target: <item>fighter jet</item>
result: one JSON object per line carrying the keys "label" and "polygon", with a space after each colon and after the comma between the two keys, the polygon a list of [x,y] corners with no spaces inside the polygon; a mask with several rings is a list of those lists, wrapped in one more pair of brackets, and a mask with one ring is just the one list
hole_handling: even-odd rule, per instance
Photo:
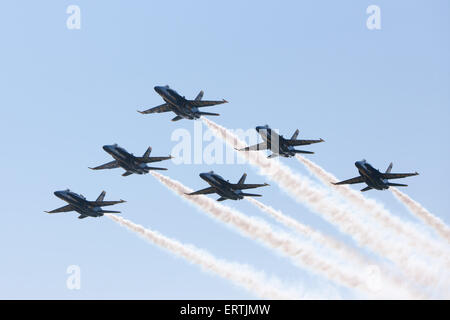
{"label": "fighter jet", "polygon": [[360,176],[333,184],[337,185],[348,184],[365,183],[369,185],[361,190],[363,192],[373,189],[379,190],[383,190],[387,189],[391,186],[408,186],[405,184],[392,183],[387,180],[391,179],[395,179],[418,175],[418,172],[412,173],[391,173],[391,171],[394,163],[390,163],[385,173],[381,173],[380,171],[376,169],[368,163],[363,158],[363,160],[355,162],[355,166],[356,166],[359,172]]}
{"label": "fighter jet", "polygon": [[68,205],[59,208],[51,211],[44,211],[50,214],[62,212],[66,212],[75,211],[80,214],[78,218],[81,219],[88,217],[99,217],[104,215],[104,213],[120,213],[120,211],[116,211],[104,210],[100,207],[105,206],[109,206],[125,202],[124,200],[114,201],[103,201],[106,193],[104,190],[95,201],[87,201],[85,197],[80,194],[76,194],[68,189],[66,190],[53,192],[59,198],[68,203]]}
{"label": "fighter jet", "polygon": [[212,171],[205,173],[201,173],[199,176],[208,183],[210,187],[197,191],[187,194],[192,195],[208,194],[217,193],[221,197],[216,201],[223,201],[229,199],[234,200],[238,200],[242,199],[246,196],[260,197],[261,195],[257,194],[245,193],[241,190],[268,186],[268,183],[260,184],[246,184],[244,183],[247,176],[245,172],[236,185],[231,183]]}
{"label": "fighter jet", "polygon": [[116,144],[112,145],[107,145],[103,146],[103,149],[112,156],[115,160],[105,164],[90,169],[94,170],[111,169],[121,167],[127,171],[121,175],[126,176],[133,174],[143,174],[147,173],[151,170],[167,170],[166,168],[154,167],[149,167],[145,164],[148,163],[157,162],[170,159],[172,158],[172,156],[160,157],[150,157],[150,154],[153,148],[149,147],[142,157],[137,157],[135,156]]}
{"label": "fighter jet", "polygon": [[200,118],[200,116],[204,115],[219,116],[219,114],[199,111],[198,108],[211,106],[226,103],[226,100],[216,101],[212,101],[202,100],[204,94],[202,90],[194,100],[188,100],[166,85],[167,86],[155,86],[154,89],[163,99],[165,103],[156,107],[154,107],[144,111],[137,111],[143,114],[158,113],[173,111],[176,115],[171,121],[177,121],[183,119],[189,119],[191,120]]}
{"label": "fighter jet", "polygon": [[297,140],[299,130],[297,129],[294,133],[290,139],[286,139],[281,135],[279,135],[274,131],[266,124],[265,126],[257,126],[255,129],[261,136],[264,141],[258,144],[247,147],[246,148],[238,149],[238,151],[253,151],[270,149],[273,153],[267,157],[272,158],[279,156],[288,157],[293,157],[296,153],[311,154],[315,152],[299,150],[294,149],[294,146],[308,145],[316,143],[324,142],[324,139],[314,140]]}

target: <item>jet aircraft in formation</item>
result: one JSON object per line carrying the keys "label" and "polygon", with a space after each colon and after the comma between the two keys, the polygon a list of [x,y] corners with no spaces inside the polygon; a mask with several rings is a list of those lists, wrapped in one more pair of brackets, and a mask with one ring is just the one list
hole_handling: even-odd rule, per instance
{"label": "jet aircraft in formation", "polygon": [[165,103],[156,107],[154,107],[144,111],[137,111],[143,114],[169,112],[173,112],[177,115],[171,121],[177,121],[183,119],[199,119],[203,115],[218,116],[220,114],[200,111],[199,108],[217,105],[219,104],[228,103],[224,99],[219,101],[207,100],[202,100],[204,94],[202,90],[194,100],[189,100],[179,94],[167,85],[165,86],[155,86],[154,89],[163,99]]}
{"label": "jet aircraft in formation", "polygon": [[[177,115],[171,121],[177,121],[183,119],[198,119],[203,115],[217,116],[220,114],[200,111],[199,108],[227,103],[227,101],[202,100],[203,96],[202,90],[194,100],[189,100],[179,94],[168,86],[157,86],[153,89],[166,101],[162,105],[139,112],[145,114],[167,112],[171,111]],[[268,158],[280,156],[289,158],[297,154],[313,154],[314,152],[294,149],[293,147],[313,144],[323,142],[323,139],[313,140],[305,140],[297,139],[299,132],[298,128],[289,140],[274,131],[267,125],[255,128],[262,138],[263,142],[237,150],[243,151],[272,150]],[[146,164],[171,159],[171,156],[149,157],[153,148],[149,147],[142,157],[137,157],[116,144],[103,146],[103,149],[113,157],[113,161],[90,169],[94,170],[122,168],[126,171],[121,176],[127,176],[133,174],[144,174],[152,170],[167,170],[166,168],[150,167]],[[190,193],[187,195],[203,195],[216,193],[220,196],[216,201],[233,200],[239,200],[247,196],[262,196],[258,194],[244,193],[243,190],[267,186],[269,184],[245,184],[246,176],[245,172],[236,185],[231,183],[212,171],[205,173],[201,173],[200,177],[209,184],[207,188]],[[79,219],[103,216],[104,213],[121,213],[118,211],[104,210],[100,207],[126,202],[124,200],[114,201],[104,201],[105,191],[100,194],[96,201],[87,201],[83,195],[67,190],[53,192],[58,197],[69,204],[47,213],[53,213],[75,211],[80,214]],[[392,186],[408,186],[404,184],[392,183],[387,180],[419,175],[416,173],[391,173],[392,162],[383,174],[364,160],[355,162],[360,176],[333,184],[337,185],[363,183],[368,185],[360,191],[365,191],[373,189],[384,190]]]}
{"label": "jet aircraft in formation", "polygon": [[151,170],[167,170],[166,168],[154,167],[150,167],[145,164],[150,163],[171,159],[173,157],[169,156],[155,157],[149,157],[152,150],[151,146],[148,148],[142,157],[137,157],[135,156],[116,144],[112,145],[106,145],[102,148],[116,160],[110,162],[90,169],[94,170],[111,169],[121,167],[126,171],[121,176],[127,176],[133,174],[143,174],[147,173]]}
{"label": "jet aircraft in formation", "polygon": [[392,179],[397,179],[412,176],[418,175],[418,172],[410,173],[391,173],[391,171],[394,163],[390,163],[385,173],[381,173],[380,171],[376,169],[365,160],[355,162],[355,166],[356,166],[360,175],[356,177],[333,184],[338,185],[349,184],[366,183],[368,187],[366,187],[361,190],[362,192],[367,191],[373,189],[379,190],[383,190],[387,189],[391,186],[408,186],[405,184],[392,183],[387,180]]}
{"label": "jet aircraft in formation", "polygon": [[315,153],[310,151],[296,150],[294,146],[308,145],[316,143],[324,142],[324,139],[312,140],[299,140],[297,139],[299,132],[298,128],[290,139],[285,139],[282,135],[280,136],[267,125],[263,126],[257,126],[255,129],[260,135],[264,141],[258,144],[243,148],[238,151],[248,151],[267,150],[271,150],[272,154],[267,157],[272,158],[279,156],[288,157],[293,157],[296,153],[311,154]]}
{"label": "jet aircraft in formation", "polygon": [[77,218],[82,219],[88,217],[99,217],[104,215],[104,213],[120,213],[120,211],[103,210],[101,207],[105,206],[109,206],[125,202],[124,200],[114,201],[103,201],[106,193],[104,190],[95,201],[88,201],[83,195],[74,193],[68,189],[66,190],[53,192],[59,198],[68,203],[68,205],[61,207],[51,211],[45,211],[51,214],[55,213],[64,212],[76,211],[80,214]]}
{"label": "jet aircraft in formation", "polygon": [[231,183],[212,171],[200,174],[200,177],[210,185],[210,187],[187,194],[190,195],[200,195],[216,193],[221,196],[216,201],[223,201],[228,199],[233,200],[238,200],[242,199],[246,196],[252,196],[257,197],[262,196],[258,194],[244,193],[242,190],[268,186],[268,183],[260,184],[245,184],[245,180],[247,176],[245,172],[236,185]]}

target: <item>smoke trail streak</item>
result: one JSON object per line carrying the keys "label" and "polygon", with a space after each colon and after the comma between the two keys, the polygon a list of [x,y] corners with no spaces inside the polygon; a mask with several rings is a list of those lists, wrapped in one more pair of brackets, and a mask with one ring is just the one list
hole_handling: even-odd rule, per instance
{"label": "smoke trail streak", "polygon": [[[156,172],[150,172],[155,177],[164,185],[186,200],[194,204],[203,211],[210,214],[217,219],[238,229],[242,234],[259,241],[291,258],[293,262],[312,271],[320,274],[337,283],[353,289],[362,290],[370,294],[374,294],[371,289],[367,288],[365,279],[360,275],[361,271],[354,269],[349,270],[346,266],[339,265],[329,257],[322,257],[317,254],[312,246],[308,244],[301,245],[293,238],[287,234],[279,232],[275,232],[267,223],[248,217],[237,211],[221,204],[203,195],[197,196],[189,196],[185,194],[193,191],[186,187],[179,182]],[[398,287],[393,288],[389,281],[384,281],[386,293],[390,295],[395,294],[411,296],[409,292],[400,292]]]}
{"label": "smoke trail streak", "polygon": [[[379,254],[388,258],[404,271],[407,275],[413,277],[414,281],[430,286],[437,282],[436,271],[430,266],[411,254],[409,248],[402,243],[391,239],[389,234],[385,234],[383,230],[377,229],[363,221],[346,206],[343,205],[335,199],[329,196],[327,191],[313,186],[310,180],[293,173],[290,169],[277,161],[272,161],[262,156],[256,152],[241,152],[240,154],[252,164],[260,168],[261,173],[269,177],[273,180],[285,191],[296,200],[301,203],[307,204],[312,210],[318,213],[327,220],[336,225],[343,232],[351,235],[358,245],[362,246],[366,246]],[[215,123],[208,119],[201,117],[202,121],[219,137],[232,147],[242,148],[246,145],[235,135],[225,128]]]}
{"label": "smoke trail streak", "polygon": [[184,258],[190,262],[199,265],[202,269],[216,274],[231,281],[235,284],[246,289],[261,298],[268,299],[300,299],[299,295],[284,288],[279,288],[277,284],[272,285],[268,279],[260,272],[254,270],[248,266],[217,259],[210,254],[193,246],[184,244],[172,239],[166,237],[157,232],[150,230],[123,218],[112,215],[105,214],[111,219],[120,225],[136,233],[150,242],[175,254]]}
{"label": "smoke trail streak", "polygon": [[323,234],[306,225],[305,225],[275,209],[272,207],[252,198],[244,198],[258,208],[267,213],[281,223],[308,238],[329,249],[331,249],[344,259],[344,261],[348,262],[354,265],[359,264],[357,265],[363,266],[367,265],[367,260],[345,244]]}
{"label": "smoke trail streak", "polygon": [[[307,169],[317,177],[325,184],[330,186],[338,193],[355,205],[371,215],[375,219],[381,223],[385,228],[390,229],[401,235],[405,236],[409,246],[418,249],[422,248],[428,254],[440,258],[444,258],[448,264],[450,263],[448,256],[440,245],[431,239],[427,238],[414,227],[411,223],[404,221],[393,215],[381,205],[372,199],[368,199],[358,192],[345,185],[336,186],[330,183],[338,181],[336,177],[308,159],[297,155],[297,160],[304,164]],[[434,226],[439,224],[436,220]],[[450,233],[447,233],[447,237],[450,237]],[[393,191],[395,195],[400,196]],[[426,221],[432,221],[432,218]],[[445,235],[445,230],[441,228],[444,232]],[[445,227],[443,223],[440,224]]]}
{"label": "smoke trail streak", "polygon": [[426,209],[424,207],[396,188],[390,187],[390,189],[396,198],[406,206],[410,211],[412,213],[426,224],[431,227],[442,237],[450,243],[450,228],[439,218],[435,216]]}

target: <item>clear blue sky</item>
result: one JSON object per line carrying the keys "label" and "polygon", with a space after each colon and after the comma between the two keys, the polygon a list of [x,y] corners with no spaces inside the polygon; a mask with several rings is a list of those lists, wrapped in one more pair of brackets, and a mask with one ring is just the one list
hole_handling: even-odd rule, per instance
{"label": "clear blue sky", "polygon": [[[100,147],[116,142],[135,154],[142,154],[150,144],[155,155],[168,155],[175,144],[169,137],[177,127],[193,131],[193,121],[171,122],[172,114],[140,115],[136,110],[161,104],[161,99],[153,90],[153,86],[168,84],[182,94],[192,98],[203,88],[206,99],[227,99],[231,103],[209,109],[222,114],[215,121],[229,128],[250,128],[267,123],[289,136],[298,127],[303,138],[324,138],[327,142],[311,147],[317,153],[308,157],[341,178],[356,176],[355,161],[364,158],[382,170],[393,160],[395,171],[420,171],[420,176],[408,179],[406,192],[448,223],[450,204],[448,193],[450,86],[450,6],[448,1],[158,1],[7,1],[0,4],[0,50],[1,160],[2,216],[0,226],[0,298],[255,298],[247,292],[218,277],[203,273],[199,268],[154,247],[105,218],[77,220],[74,213],[48,215],[42,212],[64,205],[52,191],[68,188],[94,199],[104,188],[108,199],[127,199],[127,203],[120,206],[124,217],[182,241],[207,249],[218,257],[249,264],[287,281],[302,282],[311,288],[324,283],[324,279],[292,266],[289,261],[206,216],[175,196],[149,175],[121,177],[121,169],[95,172],[86,168],[112,160]],[[167,174],[193,188],[205,188],[197,173],[213,169],[231,180],[237,180],[244,171],[249,173],[248,181],[267,182],[254,168],[244,165],[176,165],[167,162]],[[292,200],[273,184],[263,190],[263,201],[304,222],[343,239],[348,239],[307,209]],[[369,194],[404,219],[413,219],[389,192],[373,192]],[[66,289],[66,267],[73,264],[80,265],[82,274],[81,291]],[[371,31],[366,28],[366,7],[372,3],[381,7],[381,30]],[[81,8],[81,30],[68,30],[66,8],[73,3]],[[253,217],[263,215],[244,201],[226,203]],[[294,159],[282,159],[283,163],[306,175],[305,169]]]}

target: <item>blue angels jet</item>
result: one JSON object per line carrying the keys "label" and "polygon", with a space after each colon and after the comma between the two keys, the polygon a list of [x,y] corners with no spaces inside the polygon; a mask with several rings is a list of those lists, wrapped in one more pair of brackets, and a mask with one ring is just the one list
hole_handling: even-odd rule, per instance
{"label": "blue angels jet", "polygon": [[267,125],[263,126],[257,126],[255,129],[261,136],[264,141],[258,144],[243,148],[237,151],[244,151],[271,150],[272,154],[267,157],[272,158],[279,156],[288,157],[293,157],[296,153],[309,154],[315,153],[310,151],[297,150],[293,147],[298,146],[308,145],[316,143],[324,142],[324,139],[312,140],[299,140],[297,139],[299,132],[298,128],[290,139],[286,139],[281,135],[279,135],[274,131]]}
{"label": "blue angels jet", "polygon": [[68,203],[68,205],[59,208],[51,211],[45,211],[51,214],[55,213],[64,212],[76,211],[80,214],[77,218],[82,219],[88,217],[98,217],[102,216],[106,213],[120,213],[120,211],[103,210],[101,207],[104,206],[109,206],[125,202],[124,200],[114,201],[103,201],[106,193],[104,190],[95,201],[88,201],[83,195],[74,193],[68,189],[66,190],[53,192],[59,198]]}
{"label": "blue angels jet", "polygon": [[221,197],[216,201],[223,201],[229,199],[234,200],[238,200],[242,199],[246,196],[251,196],[258,197],[262,195],[257,194],[245,193],[241,190],[268,186],[268,183],[260,184],[246,184],[244,183],[247,176],[245,172],[236,185],[231,183],[212,171],[205,173],[201,173],[199,176],[210,185],[210,187],[197,191],[187,194],[190,195],[196,195],[217,193]]}
{"label": "blue angels jet", "polygon": [[169,112],[173,112],[177,115],[171,121],[177,121],[183,119],[199,119],[201,115],[220,116],[217,113],[203,112],[197,108],[212,106],[220,104],[227,103],[227,100],[213,101],[202,100],[204,94],[202,90],[194,100],[189,100],[179,94],[168,86],[155,86],[154,89],[163,99],[165,103],[156,107],[154,107],[144,111],[137,111],[143,114]]}
{"label": "blue angels jet", "polygon": [[151,146],[148,148],[142,157],[137,157],[135,156],[116,144],[112,145],[106,145],[102,148],[116,160],[110,162],[90,169],[94,170],[111,169],[120,167],[127,171],[121,175],[126,176],[133,174],[143,174],[147,173],[151,170],[167,170],[166,168],[154,167],[150,167],[145,164],[150,163],[171,159],[173,156],[153,157],[149,157],[152,150]]}
{"label": "blue angels jet", "polygon": [[373,189],[379,190],[383,190],[387,189],[391,186],[402,186],[406,187],[408,185],[404,184],[392,183],[387,180],[392,179],[397,179],[412,176],[418,175],[418,172],[410,173],[391,173],[391,171],[394,163],[390,163],[385,173],[381,173],[380,171],[376,169],[364,160],[354,162],[359,172],[360,176],[333,184],[338,185],[349,184],[364,183],[369,185],[361,190],[362,192],[367,191]]}

